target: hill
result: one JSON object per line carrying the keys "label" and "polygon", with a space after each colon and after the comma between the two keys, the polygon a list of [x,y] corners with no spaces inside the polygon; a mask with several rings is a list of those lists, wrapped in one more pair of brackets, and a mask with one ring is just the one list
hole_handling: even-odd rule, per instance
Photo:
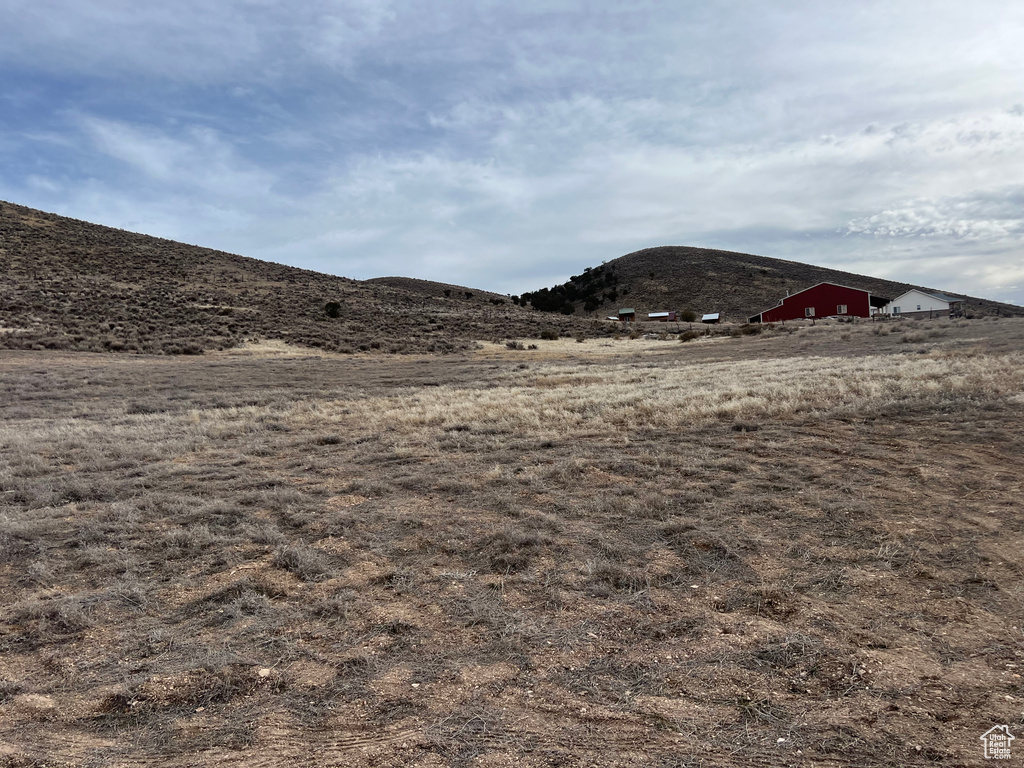
{"label": "hill", "polygon": [[[561,286],[512,297],[440,282],[399,277],[358,281],[79,221],[0,201],[0,348],[127,352],[157,354],[195,354],[267,340],[331,352],[450,352],[468,349],[475,341],[538,337],[551,329],[562,335],[599,335],[612,330],[593,321],[626,305],[643,312],[665,309],[723,312],[728,320],[741,320],[776,303],[789,292],[826,280],[863,288],[883,296],[895,296],[913,286],[819,267],[747,254],[686,247],[663,247],[641,250],[587,270]],[[977,315],[1022,315],[1024,308],[968,297],[964,309]]]}
{"label": "hill", "polygon": [[[402,278],[361,281],[300,269],[75,220],[0,201],[0,348],[187,354],[234,347],[255,340],[276,340],[326,351],[447,352],[468,348],[474,340],[536,336],[551,327],[563,334],[582,333],[591,326],[579,319],[542,315],[487,292]],[[335,302],[334,318],[325,309]]]}
{"label": "hill", "polygon": [[387,286],[405,291],[411,294],[434,298],[446,298],[450,297],[472,299],[477,297],[482,298],[497,306],[509,302],[508,296],[502,294],[476,289],[468,289],[464,286],[422,279],[396,276],[373,278],[364,281],[370,285]]}
{"label": "hill", "polygon": [[[621,306],[635,307],[638,313],[661,310],[692,310],[698,313],[721,312],[728,320],[741,320],[776,305],[787,295],[821,282],[833,282],[867,290],[876,295],[893,298],[912,288],[934,289],[795,262],[748,254],[703,248],[666,246],[636,251],[585,271],[561,285],[526,294],[521,298],[537,308],[551,312],[573,312],[596,316],[612,314]],[[981,315],[1024,315],[1024,308],[973,297],[964,297],[965,312]]]}

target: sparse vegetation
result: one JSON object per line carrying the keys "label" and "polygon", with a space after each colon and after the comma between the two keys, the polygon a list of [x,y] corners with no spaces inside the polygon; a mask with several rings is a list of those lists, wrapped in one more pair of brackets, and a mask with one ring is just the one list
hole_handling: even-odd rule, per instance
{"label": "sparse vegetation", "polygon": [[543,325],[567,334],[583,331],[583,321],[562,315],[542,317],[494,295],[482,302],[478,293],[450,286],[401,278],[356,281],[98,226],[0,202],[0,349],[61,350],[132,354],[195,355],[274,342],[329,353],[395,354],[450,353],[471,349],[478,338],[535,337]]}
{"label": "sparse vegetation", "polygon": [[500,343],[447,359],[213,355],[175,359],[6,351],[0,382],[6,406],[0,416],[0,761],[22,764],[307,765],[635,765],[639,748],[650,764],[797,762],[870,765],[967,764],[977,759],[977,724],[1019,718],[1022,599],[1014,554],[1024,543],[1018,512],[1024,414],[1024,322],[943,325],[921,354],[866,323],[737,338],[723,332],[698,345],[602,339],[579,346],[572,335],[513,352]]}

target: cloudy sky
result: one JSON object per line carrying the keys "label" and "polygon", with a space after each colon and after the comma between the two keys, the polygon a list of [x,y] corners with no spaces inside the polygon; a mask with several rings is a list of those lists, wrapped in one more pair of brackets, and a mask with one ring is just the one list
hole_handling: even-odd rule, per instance
{"label": "cloudy sky", "polygon": [[789,0],[710,0],[706,2],[323,0],[165,0],[0,0],[0,198],[90,221],[356,278],[401,274],[513,293],[561,281],[585,267],[654,245],[701,245],[807,262],[1024,304],[1024,4],[1014,0],[859,0],[849,3]]}

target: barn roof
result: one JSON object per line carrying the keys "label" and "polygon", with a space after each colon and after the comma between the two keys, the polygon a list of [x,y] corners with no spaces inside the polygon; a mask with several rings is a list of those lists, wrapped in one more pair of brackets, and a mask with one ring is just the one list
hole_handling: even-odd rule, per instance
{"label": "barn roof", "polygon": [[784,298],[789,298],[792,296],[796,296],[800,294],[822,285],[830,285],[866,293],[870,295],[870,291],[864,289],[837,283],[830,281],[822,281],[813,285],[789,295]]}

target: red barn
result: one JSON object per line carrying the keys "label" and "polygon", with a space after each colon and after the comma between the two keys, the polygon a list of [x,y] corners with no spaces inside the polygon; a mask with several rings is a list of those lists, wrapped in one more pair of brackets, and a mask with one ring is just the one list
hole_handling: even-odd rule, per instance
{"label": "red barn", "polygon": [[787,320],[819,318],[834,316],[861,317],[871,317],[875,308],[879,308],[888,303],[887,299],[873,296],[867,291],[827,282],[823,282],[784,298],[779,305],[750,318],[750,322],[777,322]]}

